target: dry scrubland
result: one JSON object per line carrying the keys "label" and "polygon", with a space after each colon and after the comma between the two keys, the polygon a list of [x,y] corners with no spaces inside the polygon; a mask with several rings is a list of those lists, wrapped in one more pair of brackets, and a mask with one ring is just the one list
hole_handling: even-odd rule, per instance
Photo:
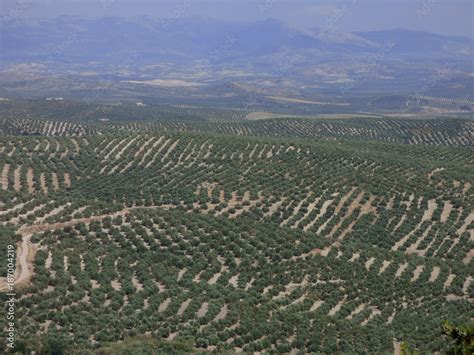
{"label": "dry scrubland", "polygon": [[179,122],[155,123],[87,124],[24,119],[4,121],[0,143],[0,220],[4,243],[18,239],[18,338],[26,348],[36,349],[53,338],[65,347],[91,348],[140,334],[167,340],[187,339],[197,350],[229,349],[237,351],[321,352],[391,352],[396,341],[403,340],[426,352],[443,350],[446,342],[439,336],[442,319],[468,323],[473,313],[474,188],[472,138],[473,126],[470,120],[412,121],[369,118],[350,120],[271,120],[222,124]]}

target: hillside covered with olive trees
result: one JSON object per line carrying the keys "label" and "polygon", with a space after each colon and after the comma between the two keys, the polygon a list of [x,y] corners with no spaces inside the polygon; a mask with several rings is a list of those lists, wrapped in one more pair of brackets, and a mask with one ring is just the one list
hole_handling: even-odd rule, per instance
{"label": "hillside covered with olive trees", "polygon": [[[16,244],[17,350],[20,354],[39,349],[45,353],[52,349],[117,352],[116,346],[161,349],[166,353],[206,352],[341,353],[389,353],[398,349],[403,341],[424,354],[447,350],[451,345],[440,333],[444,319],[460,325],[472,323],[474,292],[472,260],[474,256],[473,124],[471,118],[421,119],[378,117],[330,118],[277,118],[251,121],[233,118],[223,121],[204,119],[198,111],[191,118],[175,117],[169,120],[101,121],[18,118],[6,118],[0,121],[0,226],[2,249],[8,244]],[[6,291],[5,265],[1,265],[0,291]]]}

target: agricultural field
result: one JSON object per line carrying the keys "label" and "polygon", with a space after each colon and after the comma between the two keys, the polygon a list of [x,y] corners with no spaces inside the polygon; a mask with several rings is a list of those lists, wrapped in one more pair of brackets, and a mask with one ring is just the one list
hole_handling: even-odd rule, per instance
{"label": "agricultural field", "polygon": [[[17,243],[17,322],[19,351],[47,349],[53,345],[65,349],[91,351],[139,336],[169,343],[184,342],[197,352],[344,353],[392,353],[404,342],[426,354],[446,350],[450,343],[441,336],[441,324],[445,318],[457,324],[468,324],[474,315],[474,186],[473,118],[399,118],[377,117],[331,118],[278,118],[250,121],[243,116],[225,120],[184,118],[156,121],[94,121],[22,118],[0,119],[0,229],[3,249],[8,243]],[[0,290],[6,291],[5,268],[1,267]]]}
{"label": "agricultural field", "polygon": [[[449,117],[435,116],[397,116],[370,114],[289,115],[279,112],[254,111],[248,108],[213,109],[187,105],[171,105],[138,107],[132,106],[88,104],[64,102],[53,104],[49,103],[44,107],[41,101],[5,103],[0,102],[0,134],[5,135],[45,136],[50,137],[75,137],[119,133],[131,133],[170,132],[187,133],[191,132],[249,137],[258,137],[315,140],[347,140],[364,142],[368,141],[417,145],[468,147],[473,146],[474,126],[473,117],[462,115]],[[39,106],[39,110],[34,109],[35,105]]]}

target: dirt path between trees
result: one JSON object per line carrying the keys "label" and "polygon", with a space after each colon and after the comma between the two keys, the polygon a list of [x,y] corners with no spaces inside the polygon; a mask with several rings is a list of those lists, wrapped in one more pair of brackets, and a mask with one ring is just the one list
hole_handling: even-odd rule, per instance
{"label": "dirt path between trees", "polygon": [[[36,247],[30,243],[31,234],[26,234],[28,235],[24,235],[22,240],[18,246],[17,251],[17,260],[15,274],[15,287],[18,287],[27,284],[33,274],[33,267],[32,262],[36,253]],[[0,292],[8,292],[8,286],[5,278],[0,278]]]}

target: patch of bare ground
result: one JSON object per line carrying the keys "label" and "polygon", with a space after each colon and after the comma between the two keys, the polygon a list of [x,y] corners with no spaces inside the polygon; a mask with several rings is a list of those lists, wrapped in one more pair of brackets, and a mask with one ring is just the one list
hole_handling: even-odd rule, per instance
{"label": "patch of bare ground", "polygon": [[227,305],[223,305],[225,306],[222,306],[219,312],[214,319],[214,321],[218,321],[223,319],[226,318],[226,317],[228,313],[228,309]]}
{"label": "patch of bare ground", "polygon": [[171,341],[175,339],[179,334],[179,332],[172,332],[174,333],[170,333],[168,337],[167,336],[166,340]]}
{"label": "patch of bare ground", "polygon": [[267,294],[273,287],[273,285],[268,285],[270,286],[266,286],[263,290],[263,295]]}
{"label": "patch of bare ground", "polygon": [[392,323],[394,319],[396,314],[396,310],[394,310],[392,314],[388,317],[387,322],[384,324],[388,325]]}
{"label": "patch of bare ground", "polygon": [[473,277],[472,276],[468,276],[465,280],[463,285],[463,289],[462,289],[464,294],[467,295],[468,295],[469,291],[468,293],[469,287],[473,279]]}
{"label": "patch of bare ground", "polygon": [[15,191],[20,191],[21,187],[21,174],[20,172],[21,166],[17,166],[15,170],[14,171],[14,186],[13,186]]}
{"label": "patch of bare ground", "polygon": [[374,259],[376,258],[372,257],[368,259],[365,264],[365,267],[368,271],[374,262],[376,260]]}
{"label": "patch of bare ground", "polygon": [[85,264],[84,259],[81,253],[80,255],[80,267],[81,271],[85,271]]}
{"label": "patch of bare ground", "polygon": [[195,283],[199,283],[201,281],[200,277],[203,271],[201,270],[199,273],[194,276],[193,281]]}
{"label": "patch of bare ground", "polygon": [[320,300],[316,300],[318,301],[315,301],[309,311],[312,312],[316,311],[324,302],[325,301]]}
{"label": "patch of bare ground", "polygon": [[92,289],[96,289],[100,288],[100,284],[95,280],[92,279],[90,280],[91,282]]}
{"label": "patch of bare ground", "polygon": [[330,316],[334,316],[341,308],[346,302],[347,296],[346,296],[341,300],[329,311],[328,315]]}
{"label": "patch of bare ground", "polygon": [[142,284],[136,276],[135,273],[132,278],[132,283],[135,288],[138,292],[143,290],[144,288],[143,284]]}
{"label": "patch of bare ground", "polygon": [[158,288],[158,292],[160,293],[165,291],[166,289],[166,285],[163,284],[157,281],[154,281],[155,286]]}
{"label": "patch of bare ground", "polygon": [[444,283],[443,288],[444,290],[449,287],[452,283],[456,276],[455,274],[449,274],[447,278]]}
{"label": "patch of bare ground", "polygon": [[[33,274],[34,268],[32,263],[33,263],[37,250],[37,246],[31,243],[31,234],[27,235],[23,235],[22,241],[19,244],[17,250],[17,258],[15,274],[15,284],[16,289],[20,288],[27,285]],[[6,283],[6,278],[0,278],[0,292],[8,291],[9,287]]]}
{"label": "patch of bare ground", "polygon": [[406,206],[408,210],[410,209],[412,205],[415,198],[415,195],[413,194],[412,193],[409,197],[408,201],[405,201],[403,202]]}
{"label": "patch of bare ground", "polygon": [[401,344],[403,344],[395,339],[393,339],[393,345],[394,351],[394,355],[400,355],[402,354],[401,349]]}
{"label": "patch of bare ground", "polygon": [[[474,249],[471,249],[462,260],[465,265],[468,265],[474,257]],[[472,234],[471,235],[472,237]]]}
{"label": "patch of bare ground", "polygon": [[284,203],[285,199],[277,201],[276,202],[272,204],[269,208],[269,211],[264,213],[265,218],[266,217],[271,216],[276,212],[278,211],[278,210],[281,206]]}
{"label": "patch of bare ground", "polygon": [[73,144],[75,149],[75,153],[79,153],[80,152],[80,148],[78,142],[77,143],[76,139],[72,138],[70,139]]}
{"label": "patch of bare ground", "polygon": [[436,266],[434,266],[430,275],[428,282],[435,282],[438,277],[440,273],[440,267]]}
{"label": "patch of bare ground", "polygon": [[220,190],[219,195],[219,199],[220,203],[222,203],[226,201],[225,196],[225,192],[224,190]]}
{"label": "patch of bare ground", "polygon": [[386,209],[390,210],[393,209],[394,205],[394,199],[395,199],[392,195],[392,198],[391,196],[387,205]]}
{"label": "patch of bare ground", "polygon": [[178,274],[177,279],[177,281],[180,281],[183,275],[186,273],[187,269],[188,268],[183,268],[185,269],[181,269]]}
{"label": "patch of bare ground", "polygon": [[181,316],[185,311],[189,305],[191,303],[192,299],[188,299],[182,303],[179,308],[177,314],[179,316]]}
{"label": "patch of bare ground", "polygon": [[409,281],[414,282],[418,279],[422,272],[424,268],[424,265],[418,265],[413,272],[413,276],[411,280]]}
{"label": "patch of bare ground", "polygon": [[379,274],[382,274],[388,267],[391,263],[391,262],[392,261],[384,260],[381,267],[379,271]]}
{"label": "patch of bare ground", "polygon": [[40,293],[45,294],[54,292],[55,289],[54,286],[49,285]]}
{"label": "patch of bare ground", "polygon": [[35,192],[34,183],[33,174],[33,170],[32,168],[28,168],[27,173],[27,181],[28,191],[29,193],[33,193]]}
{"label": "patch of bare ground", "polygon": [[53,172],[52,175],[52,182],[54,191],[58,191],[59,189],[59,181],[58,176],[56,172]]}
{"label": "patch of bare ground", "polygon": [[401,263],[395,274],[396,279],[397,278],[401,277],[401,276],[404,272],[407,267],[408,267],[408,263],[403,263],[402,265]]}
{"label": "patch of bare ground", "polygon": [[471,184],[470,182],[467,182],[464,184],[463,191],[462,190],[463,194],[467,194],[467,193],[470,189],[472,185]]}
{"label": "patch of bare ground", "polygon": [[64,173],[64,181],[65,187],[69,188],[71,187],[71,183],[70,174],[68,173]]}
{"label": "patch of bare ground", "polygon": [[48,251],[48,255],[46,260],[45,261],[45,267],[46,269],[50,270],[52,263],[52,255],[51,251]]}
{"label": "patch of bare ground", "polygon": [[15,151],[16,151],[16,147],[14,146],[12,150],[8,153],[7,152],[7,156],[11,157],[11,155],[12,157]]}
{"label": "patch of bare ground", "polygon": [[236,287],[237,289],[238,285],[239,274],[235,274],[237,275],[233,275],[229,280],[229,284],[230,284],[235,287]]}
{"label": "patch of bare ground", "polygon": [[2,171],[1,178],[1,183],[3,191],[8,189],[8,174],[10,167],[10,165],[8,164],[4,164]]}
{"label": "patch of bare ground", "polygon": [[231,194],[231,198],[228,202],[227,200],[228,207],[229,206],[233,207],[239,203],[238,195],[237,191],[233,191]]}
{"label": "patch of bare ground", "polygon": [[442,211],[440,219],[441,222],[444,223],[448,220],[450,214],[453,208],[453,205],[448,201],[444,201],[443,211]]}
{"label": "patch of bare ground", "polygon": [[353,262],[357,260],[360,256],[360,253],[357,252],[352,255],[350,260],[349,261],[349,262]]}
{"label": "patch of bare ground", "polygon": [[46,195],[48,192],[48,188],[46,182],[45,173],[42,172],[40,175],[40,183],[41,189]]}
{"label": "patch of bare ground", "polygon": [[474,222],[474,212],[471,212],[468,216],[464,221],[463,225],[456,231],[457,235],[461,235],[466,231],[468,226],[473,222]]}
{"label": "patch of bare ground", "polygon": [[464,298],[460,296],[453,294],[449,294],[445,296],[446,300],[449,301],[456,301],[463,300]]}
{"label": "patch of bare ground", "polygon": [[198,318],[204,317],[207,313],[209,305],[209,303],[208,302],[204,302],[201,306],[199,310],[198,310],[196,314]]}
{"label": "patch of bare ground", "polygon": [[[326,257],[327,257],[332,248],[332,245],[325,247],[320,253],[321,256]],[[339,243],[336,241],[334,244],[334,246],[339,247]]]}
{"label": "patch of bare ground", "polygon": [[69,261],[67,256],[65,254],[63,257],[63,262],[64,270],[67,271],[68,271],[69,267]]}
{"label": "patch of bare ground", "polygon": [[42,332],[46,333],[49,329],[50,325],[52,324],[52,320],[48,320],[50,319],[46,320],[45,321],[41,326]]}
{"label": "patch of bare ground", "polygon": [[273,157],[273,150],[275,147],[275,145],[273,145],[267,153],[266,156],[267,159],[269,159]]}
{"label": "patch of bare ground", "polygon": [[422,218],[422,222],[431,220],[433,213],[436,209],[437,208],[437,204],[435,199],[432,199],[428,201],[428,205],[427,210],[426,209]]}
{"label": "patch of bare ground", "polygon": [[166,310],[170,304],[171,302],[171,298],[167,298],[166,300],[159,305],[158,312],[161,313],[165,311],[166,311]]}

